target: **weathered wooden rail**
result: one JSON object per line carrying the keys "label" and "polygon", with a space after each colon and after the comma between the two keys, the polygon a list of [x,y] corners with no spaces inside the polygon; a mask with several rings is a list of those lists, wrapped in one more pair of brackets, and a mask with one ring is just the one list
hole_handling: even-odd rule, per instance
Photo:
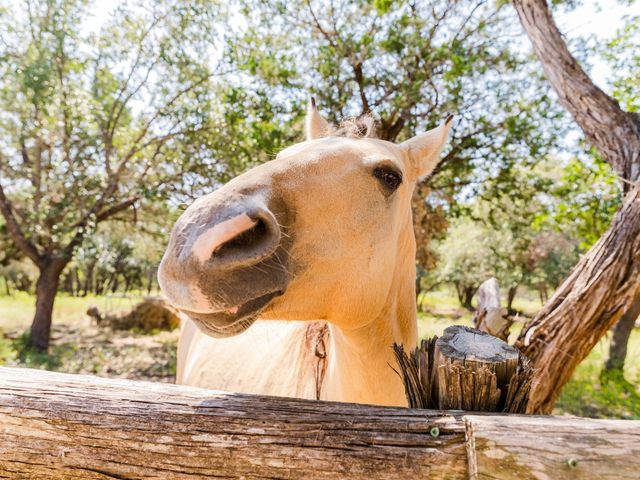
{"label": "weathered wooden rail", "polygon": [[61,374],[42,371],[0,368],[0,478],[69,479],[116,479],[268,478],[346,479],[383,478],[481,479],[578,478],[640,478],[640,422],[573,418],[502,415],[467,415],[463,412],[396,408],[223,393],[179,386]]}

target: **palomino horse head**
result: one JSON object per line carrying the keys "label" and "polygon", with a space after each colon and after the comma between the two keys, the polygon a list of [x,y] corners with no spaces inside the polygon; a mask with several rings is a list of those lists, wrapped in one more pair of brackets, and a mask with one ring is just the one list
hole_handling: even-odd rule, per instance
{"label": "palomino horse head", "polygon": [[[204,332],[212,336],[225,337],[243,332],[259,316],[264,319],[301,320],[339,319],[341,328],[359,328],[386,308],[399,261],[414,268],[415,244],[412,227],[411,198],[417,180],[433,171],[448,135],[450,119],[438,127],[399,144],[372,138],[366,124],[351,124],[336,130],[321,117],[312,101],[307,115],[306,128],[307,140],[284,150],[273,160],[254,168],[193,203],[176,222],[159,270],[159,283],[168,300],[195,321]],[[411,269],[405,268],[400,274],[411,276]]]}

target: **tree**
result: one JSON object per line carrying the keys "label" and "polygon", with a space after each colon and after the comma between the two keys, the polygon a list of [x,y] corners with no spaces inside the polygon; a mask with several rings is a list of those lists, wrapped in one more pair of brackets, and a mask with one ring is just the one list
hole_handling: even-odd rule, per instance
{"label": "tree", "polygon": [[109,221],[101,223],[94,234],[86,238],[77,250],[73,260],[67,267],[63,275],[63,290],[71,294],[84,296],[91,292],[98,295],[117,291],[126,293],[131,290],[140,289],[149,294],[156,286],[157,269],[166,245],[166,234],[179,215],[177,210],[172,205],[163,205],[159,202],[155,202],[137,214],[135,221],[122,222]]}
{"label": "tree", "polygon": [[[452,225],[445,240],[439,243],[436,250],[439,260],[437,271],[440,280],[454,285],[461,306],[473,311],[472,299],[482,282],[495,275],[497,271],[501,269],[497,262],[492,250],[492,243],[494,239],[488,229],[483,227],[480,223],[474,222],[467,218],[461,218]],[[468,244],[474,244],[473,250],[468,248]]]}
{"label": "tree", "polygon": [[[618,74],[613,83],[613,96],[622,103],[626,110],[637,114],[640,110],[640,78],[637,73],[640,68],[640,27],[640,16],[632,16],[626,21],[624,26],[614,39],[608,43],[603,53],[605,57]],[[636,321],[640,315],[640,295],[638,295],[628,310],[614,326],[609,352],[609,356],[605,365],[604,373],[617,373],[622,377],[629,338]]]}
{"label": "tree", "polygon": [[557,289],[577,262],[578,258],[578,248],[576,248],[576,240],[554,231],[544,231],[534,237],[529,246],[526,257],[529,276],[527,283],[539,291],[541,303],[545,303],[548,299],[548,288]]}
{"label": "tree", "polygon": [[623,316],[640,293],[640,189],[636,183],[640,176],[640,119],[637,114],[623,110],[617,102],[594,84],[569,51],[555,23],[545,0],[514,0],[513,4],[549,82],[557,94],[561,103],[570,113],[584,133],[587,140],[617,172],[624,182],[624,200],[609,229],[581,259],[569,276],[535,317],[520,334],[517,344],[532,362],[538,373],[531,392],[529,410],[533,412],[549,412],[562,387],[569,379],[574,370],[611,326]]}
{"label": "tree", "polygon": [[[520,285],[528,285],[538,289],[543,297],[549,285],[557,287],[576,262],[578,239],[571,236],[561,217],[559,224],[556,215],[561,206],[571,210],[582,206],[582,198],[576,194],[576,198],[564,194],[569,185],[557,179],[568,167],[562,168],[556,158],[536,162],[526,161],[512,167],[512,174],[487,180],[476,198],[457,207],[462,217],[455,222],[446,240],[440,244],[438,251],[441,262],[438,269],[444,280],[455,283],[463,306],[471,309],[470,298],[483,281],[490,277],[496,277],[507,292],[507,308],[513,312],[513,302]],[[594,182],[584,178],[582,183],[593,186]]]}
{"label": "tree", "polygon": [[[587,154],[580,154],[561,166],[550,171],[552,182],[547,185],[545,199],[533,221],[535,228],[541,232],[531,245],[530,260],[536,266],[532,286],[538,288],[543,304],[548,300],[548,288],[557,289],[578,260],[578,255],[587,252],[607,230],[616,211],[620,207],[621,194],[617,177],[612,173],[609,165],[605,162],[591,149]],[[550,163],[558,166],[559,159],[553,159]]]}
{"label": "tree", "polygon": [[588,155],[584,155],[574,158],[564,165],[549,190],[551,205],[547,212],[541,215],[538,221],[548,224],[553,229],[579,241],[579,248],[582,254],[589,250],[608,229],[613,218],[621,203],[621,192],[619,180],[609,165],[593,152]]}
{"label": "tree", "polygon": [[445,215],[453,209],[461,187],[472,195],[487,177],[510,175],[510,167],[522,158],[540,158],[555,142],[562,129],[544,128],[551,119],[558,120],[559,110],[554,107],[529,59],[512,48],[513,37],[520,34],[513,26],[514,14],[507,8],[497,9],[481,0],[458,2],[439,0],[361,2],[350,0],[337,0],[330,2],[298,0],[291,1],[269,0],[261,3],[240,2],[248,25],[229,46],[229,60],[242,71],[237,83],[269,97],[271,104],[284,104],[301,111],[311,91],[316,97],[318,105],[334,123],[345,117],[372,114],[377,120],[377,136],[392,141],[404,139],[439,122],[447,112],[455,115],[454,132],[447,151],[428,187],[425,183],[418,185],[414,199],[414,223],[417,240],[417,258],[422,267],[433,268],[436,260],[429,247],[430,239],[441,237],[446,229]]}
{"label": "tree", "polygon": [[89,13],[89,3],[82,0],[24,1],[19,9],[15,4],[1,6],[0,39],[0,211],[13,244],[40,270],[36,286],[36,310],[31,329],[30,344],[41,351],[48,347],[53,305],[61,274],[85,239],[94,233],[99,223],[121,216],[152,198],[163,198],[176,190],[198,166],[210,166],[211,158],[206,155],[208,138],[202,132],[213,131],[211,89],[217,66],[208,64],[214,41],[216,4],[196,0],[148,2],[131,9],[120,7],[116,16],[97,34],[83,32],[82,23]]}

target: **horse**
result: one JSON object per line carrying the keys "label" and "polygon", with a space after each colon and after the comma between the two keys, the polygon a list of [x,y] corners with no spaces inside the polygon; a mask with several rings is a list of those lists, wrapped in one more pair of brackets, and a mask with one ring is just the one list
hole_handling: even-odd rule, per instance
{"label": "horse", "polygon": [[177,362],[177,383],[181,384],[237,392],[371,404],[407,406],[402,381],[394,370],[393,343],[412,348],[417,344],[415,281],[415,242],[410,201],[417,181],[433,172],[451,129],[451,116],[435,128],[397,144],[376,138],[373,119],[353,120],[334,127],[325,120],[311,100],[305,122],[306,140],[282,150],[275,158],[240,175],[218,189],[195,200],[175,223],[157,275],[164,295],[182,315]]}

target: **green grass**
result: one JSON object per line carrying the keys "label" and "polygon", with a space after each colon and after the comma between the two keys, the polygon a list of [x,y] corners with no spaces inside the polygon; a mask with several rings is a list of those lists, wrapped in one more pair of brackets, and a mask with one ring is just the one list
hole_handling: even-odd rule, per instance
{"label": "green grass", "polygon": [[[56,296],[53,315],[55,324],[64,324],[69,325],[76,324],[84,319],[87,309],[92,306],[97,306],[101,312],[105,313],[131,309],[136,303],[142,299],[143,295],[133,294],[125,297],[119,294],[112,296],[99,296],[89,295],[85,297],[75,297],[61,293]],[[0,329],[7,331],[28,328],[32,320],[35,310],[35,297],[25,292],[17,292],[11,296],[0,296]]]}
{"label": "green grass", "polygon": [[611,375],[602,377],[602,367],[607,357],[609,342],[608,338],[601,340],[586,359],[580,364],[574,373],[571,380],[564,388],[557,402],[554,414],[570,413],[576,415],[601,418],[612,417],[630,419],[640,419],[640,331],[636,328],[630,337],[625,365],[624,376],[615,372]]}
{"label": "green grass", "polygon": [[86,314],[87,308],[96,305],[102,313],[113,313],[123,310],[129,310],[142,299],[142,295],[102,297],[91,296],[83,297],[73,297],[63,294],[58,295],[54,307],[51,344],[48,355],[27,349],[26,336],[34,311],[34,297],[21,292],[11,296],[0,297],[0,364],[59,371],[69,373],[86,373],[104,376],[172,382],[175,378],[177,332],[153,332],[146,334],[134,331],[115,331],[98,327]]}

